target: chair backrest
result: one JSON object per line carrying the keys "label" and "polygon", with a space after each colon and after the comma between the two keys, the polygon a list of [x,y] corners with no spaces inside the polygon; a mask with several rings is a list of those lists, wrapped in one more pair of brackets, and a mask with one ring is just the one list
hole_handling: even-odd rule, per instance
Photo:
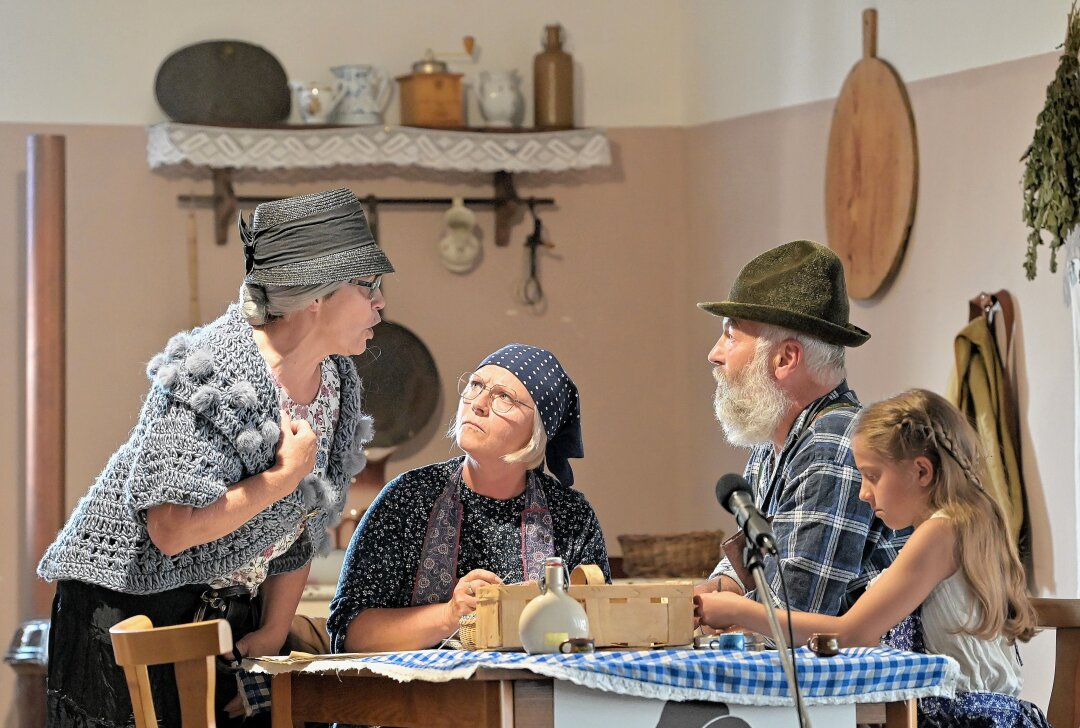
{"label": "chair backrest", "polygon": [[157,728],[157,719],[147,673],[147,665],[174,664],[183,728],[215,728],[214,708],[215,688],[215,656],[232,651],[233,643],[230,625],[225,620],[213,620],[166,627],[154,628],[150,619],[143,615],[135,615],[113,626],[110,631],[116,661],[124,670],[129,690],[137,728]]}
{"label": "chair backrest", "polygon": [[1080,599],[1033,598],[1032,602],[1038,614],[1039,627],[1056,629],[1055,665],[1054,678],[1047,714],[1048,722],[1056,728],[1077,728],[1080,724],[1080,645]]}

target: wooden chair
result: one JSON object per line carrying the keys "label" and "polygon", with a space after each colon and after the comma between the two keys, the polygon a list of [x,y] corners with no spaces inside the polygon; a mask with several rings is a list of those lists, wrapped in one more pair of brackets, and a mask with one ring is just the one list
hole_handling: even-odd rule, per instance
{"label": "wooden chair", "polygon": [[230,625],[225,620],[213,620],[167,627],[154,628],[149,617],[137,614],[113,626],[110,631],[116,661],[124,670],[133,708],[136,728],[156,728],[158,724],[146,666],[173,663],[181,709],[181,723],[184,728],[215,728],[215,656],[232,651],[233,643]]}
{"label": "wooden chair", "polygon": [[1047,714],[1048,721],[1056,728],[1077,728],[1080,724],[1080,657],[1080,599],[1033,598],[1032,602],[1037,611],[1039,627],[1056,629],[1056,638],[1054,679]]}

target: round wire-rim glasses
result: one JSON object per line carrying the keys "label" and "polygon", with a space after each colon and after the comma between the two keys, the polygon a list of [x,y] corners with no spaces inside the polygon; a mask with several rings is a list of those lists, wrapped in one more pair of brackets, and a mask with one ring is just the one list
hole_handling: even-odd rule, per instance
{"label": "round wire-rim glasses", "polygon": [[531,406],[517,398],[510,390],[500,385],[488,385],[473,372],[465,372],[458,379],[458,391],[462,400],[466,402],[472,402],[485,390],[489,392],[492,411],[504,415],[509,413],[515,405],[532,410]]}

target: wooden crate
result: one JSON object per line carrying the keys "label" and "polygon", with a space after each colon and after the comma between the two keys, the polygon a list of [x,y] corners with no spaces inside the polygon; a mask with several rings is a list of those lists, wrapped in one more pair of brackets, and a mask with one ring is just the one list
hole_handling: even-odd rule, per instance
{"label": "wooden crate", "polygon": [[[597,648],[608,647],[631,647],[642,648],[688,644],[693,642],[693,582],[686,580],[659,584],[623,585],[570,585],[568,593],[583,605],[589,620],[590,632]],[[475,625],[475,650],[522,648],[518,628],[519,617],[528,601],[540,595],[539,587],[533,582],[523,584],[486,586],[479,589]]]}

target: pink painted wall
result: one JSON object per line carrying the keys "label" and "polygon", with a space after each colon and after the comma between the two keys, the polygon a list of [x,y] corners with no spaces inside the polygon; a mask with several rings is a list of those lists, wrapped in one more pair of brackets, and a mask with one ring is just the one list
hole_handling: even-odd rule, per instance
{"label": "pink painted wall", "polygon": [[[386,475],[451,456],[442,434],[454,408],[456,377],[502,344],[519,341],[545,346],[556,352],[581,389],[586,460],[574,466],[578,485],[599,511],[611,545],[619,533],[679,529],[679,515],[668,504],[684,501],[687,433],[682,382],[670,369],[684,340],[685,318],[672,315],[671,303],[685,280],[687,260],[682,162],[684,132],[675,128],[612,131],[616,162],[611,168],[567,175],[517,178],[519,193],[555,197],[559,207],[540,212],[554,248],[540,263],[548,308],[537,315],[515,298],[525,270],[523,242],[532,225],[525,218],[514,228],[511,247],[494,248],[491,211],[476,211],[485,253],[481,267],[464,277],[448,272],[438,259],[437,244],[445,232],[441,209],[381,209],[379,235],[398,272],[386,281],[387,317],[414,331],[432,351],[445,393],[433,421],[418,439],[391,458]],[[20,553],[22,458],[22,395],[25,136],[51,130],[67,136],[68,180],[68,505],[73,506],[132,426],[147,385],[143,367],[174,331],[188,327],[187,212],[175,200],[180,193],[209,194],[209,183],[151,173],[145,161],[145,129],[131,126],[61,126],[1,125],[0,136],[0,200],[6,200],[0,235],[6,280],[0,342],[13,355],[0,359],[0,385],[12,421],[0,441],[0,460],[12,507],[0,513],[0,582],[14,591],[26,557]],[[295,184],[244,178],[235,185],[239,194],[283,196],[345,184],[360,194],[490,196],[488,179],[383,173],[340,179],[307,179]],[[242,275],[242,258],[235,231],[225,247],[214,245],[210,209],[196,211],[202,315],[215,317],[235,295]],[[13,602],[0,603],[0,639],[8,639],[20,618]],[[0,705],[11,691],[13,673],[0,668]],[[699,366],[699,378],[708,389],[708,372]]]}
{"label": "pink painted wall", "polygon": [[[744,454],[723,445],[709,405],[712,387],[705,355],[718,334],[718,321],[693,308],[695,302],[724,296],[741,265],[771,245],[802,236],[824,240],[823,191],[825,149],[832,104],[823,102],[698,127],[612,129],[616,163],[610,170],[518,180],[520,193],[555,196],[560,206],[542,216],[557,246],[541,265],[548,310],[536,316],[513,297],[523,271],[526,222],[515,228],[513,247],[494,249],[490,213],[478,211],[486,253],[480,269],[462,278],[444,270],[436,257],[443,211],[384,210],[380,219],[383,242],[399,271],[386,284],[389,317],[420,335],[435,356],[444,388],[488,351],[513,339],[544,345],[556,351],[581,388],[587,457],[576,469],[580,486],[594,504],[614,552],[618,533],[679,531],[731,524],[712,501],[712,485],[720,473],[741,469]],[[1010,289],[1017,298],[1020,396],[1025,429],[1023,455],[1036,538],[1036,583],[1041,594],[1077,595],[1070,320],[1061,300],[1059,277],[1048,274],[1044,260],[1035,283],[1024,281],[1018,159],[1028,143],[1056,59],[1049,55],[910,84],[920,146],[919,204],[908,252],[895,281],[875,300],[855,303],[852,318],[875,337],[850,357],[851,383],[866,401],[917,385],[943,390],[950,370],[952,337],[966,320],[966,299],[982,290]],[[132,425],[146,385],[141,369],[173,331],[187,327],[186,212],[175,202],[178,193],[208,193],[209,182],[166,177],[147,170],[142,127],[0,125],[0,253],[3,257],[0,330],[0,398],[10,418],[0,442],[0,479],[10,506],[0,512],[0,586],[14,595],[27,557],[21,553],[22,403],[25,136],[55,130],[68,138],[68,501],[72,506]],[[249,179],[236,184],[240,194],[288,195],[345,183],[363,195],[488,195],[482,179],[448,181],[412,173],[286,182]],[[215,316],[234,295],[242,270],[235,236],[223,249],[213,245],[209,210],[197,211],[203,317]],[[449,456],[448,445],[439,435],[452,410],[445,397],[423,443],[391,460],[388,475]],[[13,599],[0,602],[0,639],[8,639],[19,617]],[[0,667],[0,707],[10,704],[14,674]],[[1029,695],[1045,705],[1045,681],[1029,680]],[[1028,647],[1024,658],[1037,667],[1041,657]]]}
{"label": "pink painted wall", "polygon": [[[954,335],[967,323],[967,300],[981,291],[1011,290],[1018,307],[1016,336],[1018,393],[1023,429],[1023,461],[1033,533],[1035,590],[1042,595],[1077,596],[1077,496],[1074,478],[1073,356],[1070,313],[1063,303],[1061,276],[1049,273],[1047,253],[1041,249],[1038,278],[1027,282],[1022,271],[1027,233],[1021,222],[1021,156],[1030,142],[1047,84],[1053,76],[1057,56],[1047,55],[910,84],[908,88],[917,128],[920,166],[918,205],[907,251],[894,281],[874,299],[852,304],[852,321],[871,332],[874,338],[848,355],[849,381],[866,403],[917,385],[944,392],[952,368]],[[692,251],[681,315],[690,316],[689,342],[695,356],[704,357],[719,331],[715,320],[689,313],[690,300],[724,294],[743,263],[776,243],[802,237],[825,241],[824,200],[825,154],[833,104],[830,100],[693,128],[687,132],[688,225]],[[709,413],[696,406],[701,384],[688,376],[686,390],[692,460],[685,478],[693,483],[742,466],[743,455],[717,443]],[[1046,634],[1024,649],[1027,697],[1045,706],[1052,669],[1052,636]],[[710,514],[704,509],[690,513],[689,525],[706,525]]]}

